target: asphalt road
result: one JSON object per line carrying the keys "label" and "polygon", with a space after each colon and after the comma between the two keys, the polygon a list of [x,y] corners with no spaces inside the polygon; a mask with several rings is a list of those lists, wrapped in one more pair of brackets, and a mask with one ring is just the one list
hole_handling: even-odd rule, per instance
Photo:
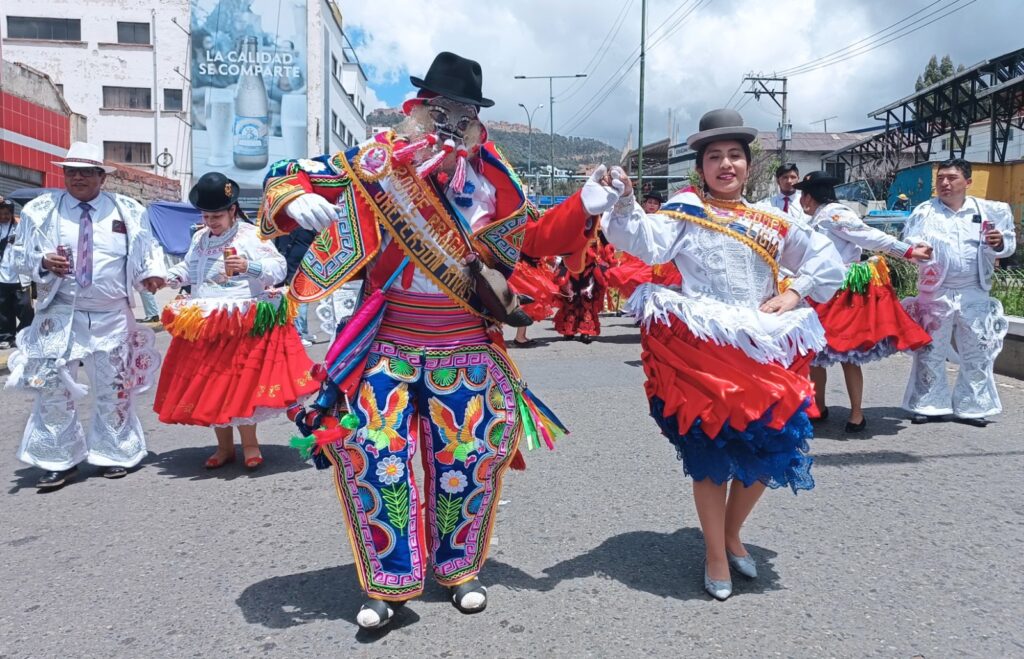
{"label": "asphalt road", "polygon": [[701,591],[702,543],[687,481],[670,447],[645,412],[637,332],[626,318],[605,318],[605,335],[590,345],[556,340],[548,328],[531,331],[544,345],[514,352],[532,387],[574,431],[555,450],[529,453],[529,469],[507,477],[492,553],[481,579],[490,587],[489,609],[477,616],[460,615],[437,586],[404,609],[393,625],[377,635],[359,631],[353,620],[362,600],[330,477],[299,460],[287,443],[292,430],[285,419],[260,426],[266,465],[250,475],[238,464],[210,473],[201,467],[213,444],[212,430],[159,425],[151,411],[152,392],[138,400],[151,453],[140,469],[120,481],[107,481],[85,466],[79,479],[60,491],[41,495],[32,487],[39,473],[13,459],[29,400],[22,392],[0,391],[6,419],[0,468],[9,481],[0,506],[0,657],[468,656],[537,657],[587,656],[1024,657],[1022,550],[1024,546],[1024,383],[999,377],[1005,413],[986,430],[953,423],[912,427],[898,408],[910,361],[900,356],[866,369],[868,435],[844,437],[845,395],[838,369],[828,387],[833,416],[813,443],[817,487],[811,492],[770,491],[748,523],[745,539],[763,574],[758,582],[737,582],[736,596],[719,604]]}

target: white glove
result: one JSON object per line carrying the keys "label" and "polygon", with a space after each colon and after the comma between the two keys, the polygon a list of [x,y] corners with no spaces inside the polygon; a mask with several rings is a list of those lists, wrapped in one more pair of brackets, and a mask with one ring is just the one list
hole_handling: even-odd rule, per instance
{"label": "white glove", "polygon": [[606,176],[608,168],[604,165],[600,165],[585,183],[581,191],[581,200],[586,211],[591,215],[600,215],[611,209],[619,199],[621,195],[621,190],[605,184],[603,180]]}
{"label": "white glove", "polygon": [[305,193],[288,203],[285,209],[286,214],[298,223],[303,228],[319,232],[338,221],[338,215],[336,207],[319,194],[313,193]]}
{"label": "white glove", "polygon": [[613,166],[610,170],[609,175],[611,179],[611,184],[613,188],[619,192],[620,198],[631,196],[633,193],[632,181],[621,166]]}

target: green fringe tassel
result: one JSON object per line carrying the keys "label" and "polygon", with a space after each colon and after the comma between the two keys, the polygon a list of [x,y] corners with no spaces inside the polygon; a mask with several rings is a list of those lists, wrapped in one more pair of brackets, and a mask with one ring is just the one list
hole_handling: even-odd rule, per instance
{"label": "green fringe tassel", "polygon": [[280,301],[279,301],[276,313],[276,324],[279,326],[285,326],[288,321],[288,302],[286,296],[282,296]]}
{"label": "green fringe tassel", "polygon": [[308,460],[311,456],[312,452],[316,445],[316,439],[314,435],[307,436],[309,437],[295,436],[291,438],[289,443],[291,447],[299,451],[300,457],[304,460]]}
{"label": "green fringe tassel", "polygon": [[866,263],[853,263],[848,269],[840,290],[850,290],[858,294],[862,294],[866,293],[870,284],[872,277],[870,266]]}
{"label": "green fringe tassel", "polygon": [[521,392],[516,392],[516,398],[517,406],[520,418],[523,428],[528,450],[538,449],[541,444],[539,435],[532,416]]}
{"label": "green fringe tassel", "polygon": [[283,326],[287,324],[288,320],[288,303],[286,298],[282,297],[275,307],[273,303],[265,301],[257,302],[256,314],[250,336],[260,336],[272,330],[274,326]]}

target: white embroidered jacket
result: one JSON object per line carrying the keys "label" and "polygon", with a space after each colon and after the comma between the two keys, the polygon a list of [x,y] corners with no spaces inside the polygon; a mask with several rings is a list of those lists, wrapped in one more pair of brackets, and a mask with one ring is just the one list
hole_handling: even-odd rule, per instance
{"label": "white embroidered jacket", "polygon": [[[41,269],[42,259],[45,254],[56,252],[58,240],[58,216],[61,200],[67,193],[45,193],[37,197],[24,206],[18,226],[11,263],[14,270],[36,282],[38,293],[36,308],[37,313],[47,310],[62,285],[68,280]],[[163,251],[152,235],[146,210],[140,203],[133,199],[119,194],[101,193],[110,197],[125,224],[128,246],[127,265],[125,274],[127,289],[143,290],[142,281],[150,277],[166,278]],[[133,304],[132,295],[127,302]]]}
{"label": "white embroidered jacket", "polygon": [[[1016,238],[1012,212],[1008,204],[968,196],[960,210],[954,212],[936,197],[916,207],[907,222],[904,232],[904,241],[913,244],[922,242],[934,247],[933,260],[919,265],[919,291],[930,292],[942,287],[954,262],[968,250],[976,250],[978,284],[983,291],[991,290],[996,259],[1012,256],[1016,248]],[[963,231],[955,223],[975,214],[981,215],[981,221],[987,221],[1003,235],[1003,248],[997,251],[980,238],[981,224],[977,223],[977,234],[971,229],[971,238],[964,240],[958,237]]]}

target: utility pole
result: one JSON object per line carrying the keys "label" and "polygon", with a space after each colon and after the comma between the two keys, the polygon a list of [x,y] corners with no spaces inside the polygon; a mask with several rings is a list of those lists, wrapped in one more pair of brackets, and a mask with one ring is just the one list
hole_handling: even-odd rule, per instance
{"label": "utility pole", "polygon": [[637,185],[639,194],[643,195],[643,158],[644,136],[644,116],[645,72],[646,38],[646,28],[647,4],[646,0],[642,0],[641,5],[641,43],[640,54],[639,107],[638,132],[638,180]]}
{"label": "utility pole", "polygon": [[156,10],[151,8],[151,20],[150,25],[151,37],[151,41],[153,48],[153,70],[152,101],[151,106],[154,116],[154,139],[151,151],[151,159],[153,163],[153,173],[157,172],[156,162],[159,146],[159,126],[161,103],[159,96],[158,64],[157,53]]}
{"label": "utility pole", "polygon": [[529,182],[529,176],[532,169],[532,114],[543,107],[543,104],[538,105],[533,111],[532,113],[528,110],[527,106],[520,102],[518,106],[523,108],[526,113],[528,121],[528,151],[527,180]]}
{"label": "utility pole", "polygon": [[531,79],[548,79],[549,83],[549,109],[550,131],[549,178],[550,192],[553,202],[554,194],[554,114],[553,79],[578,78],[585,78],[588,74],[575,74],[573,75],[533,76],[515,75],[514,79],[522,80]]}
{"label": "utility pole", "polygon": [[811,125],[822,123],[823,125],[823,132],[827,132],[827,121],[829,120],[838,118],[838,116],[832,116],[828,117],[812,122],[811,121]]}
{"label": "utility pole", "polygon": [[[762,94],[769,96],[781,110],[781,120],[777,130],[777,135],[780,146],[780,161],[786,163],[787,144],[792,138],[792,125],[788,122],[787,103],[787,77],[756,76],[750,73],[743,79],[752,83],[751,89],[743,93],[754,95],[755,100],[759,100]],[[781,91],[777,88],[777,83],[781,83]],[[770,87],[767,83],[772,83]]]}

